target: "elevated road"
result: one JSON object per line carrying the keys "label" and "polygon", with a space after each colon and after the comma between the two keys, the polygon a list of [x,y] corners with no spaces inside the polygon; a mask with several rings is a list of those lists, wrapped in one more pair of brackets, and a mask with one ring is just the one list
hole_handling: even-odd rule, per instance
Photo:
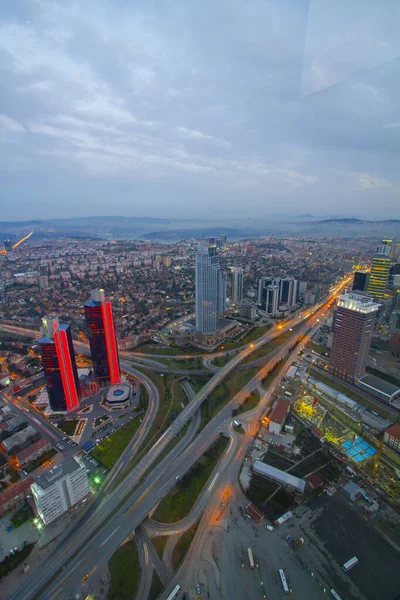
{"label": "elevated road", "polygon": [[[120,545],[128,533],[137,527],[156,503],[175,484],[173,476],[187,471],[196,460],[196,454],[202,453],[202,448],[213,440],[218,434],[220,424],[229,416],[236,403],[230,401],[206,427],[202,430],[193,443],[177,456],[175,448],[159,463],[155,467],[143,483],[144,475],[162,454],[172,439],[189,421],[215,387],[247,356],[271,339],[269,334],[265,334],[240,352],[215,375],[183,410],[177,418],[115,491],[107,496],[102,504],[90,518],[80,521],[53,554],[52,560],[45,570],[37,568],[28,573],[19,587],[11,596],[11,600],[28,599],[37,597],[50,598],[62,597],[67,588],[70,592],[77,582],[84,574],[83,569],[89,574]],[[252,383],[257,385],[274,364],[286,354],[291,346],[309,330],[314,321],[308,314],[309,322],[295,332],[279,349],[273,359],[267,361],[265,367],[259,371]],[[242,390],[244,397],[252,390],[248,383]],[[288,321],[281,331],[288,329],[295,323]],[[314,314],[320,306],[314,309]]]}

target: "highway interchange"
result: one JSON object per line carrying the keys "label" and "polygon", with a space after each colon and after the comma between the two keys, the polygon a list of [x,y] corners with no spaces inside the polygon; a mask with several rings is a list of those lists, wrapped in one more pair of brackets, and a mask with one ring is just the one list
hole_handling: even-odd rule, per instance
{"label": "highway interchange", "polygon": [[[91,577],[99,566],[105,563],[119,545],[136,529],[162,497],[175,485],[176,477],[186,472],[220,433],[230,436],[230,443],[227,451],[221,460],[216,484],[231,479],[228,467],[234,456],[239,460],[245,441],[232,432],[229,425],[231,412],[260,381],[273,366],[287,354],[295,342],[303,337],[316,323],[316,313],[321,314],[325,305],[316,307],[304,317],[304,325],[299,328],[276,350],[264,359],[264,365],[256,375],[204,428],[195,439],[188,444],[196,430],[195,426],[189,427],[190,436],[185,436],[161,461],[156,463],[170,442],[195,415],[205,399],[224,377],[249,355],[261,346],[299,322],[298,318],[288,320],[280,330],[266,333],[250,345],[246,346],[221,368],[189,403],[143,458],[113,491],[109,482],[78,523],[62,540],[51,556],[51,561],[46,561],[46,571],[39,566],[33,569],[25,576],[20,585],[10,597],[13,600],[37,598],[51,599],[72,597],[81,587],[80,579],[89,573],[88,586]],[[124,360],[120,363],[124,370],[142,378],[149,392],[150,404],[144,420],[129,448],[123,455],[110,477],[114,484],[118,473],[132,457],[146,436],[157,410],[157,391],[151,381],[134,370],[131,364]],[[255,423],[267,404],[268,393],[253,414]],[[208,497],[201,506],[201,511],[207,503]]]}

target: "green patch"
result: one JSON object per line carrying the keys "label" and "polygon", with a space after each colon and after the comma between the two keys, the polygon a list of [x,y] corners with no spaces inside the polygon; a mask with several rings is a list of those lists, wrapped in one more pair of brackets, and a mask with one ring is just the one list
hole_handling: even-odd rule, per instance
{"label": "green patch", "polygon": [[155,372],[148,372],[147,376],[152,379],[157,387],[159,394],[159,408],[153,424],[140,451],[136,456],[134,462],[129,466],[129,470],[135,466],[159,437],[182,410],[181,402],[187,403],[187,396],[177,378],[171,374],[167,374],[164,378]]}
{"label": "green patch", "polygon": [[0,579],[4,577],[12,571],[22,563],[26,561],[34,546],[34,544],[26,544],[21,550],[16,552],[11,556],[7,556],[0,564]]}
{"label": "green patch", "polygon": [[315,343],[311,341],[306,344],[306,348],[307,348],[316,353],[321,355],[328,356],[330,355],[330,350],[328,347],[321,344],[319,344]]}
{"label": "green patch", "polygon": [[175,571],[183,560],[191,544],[196,533],[198,527],[198,523],[196,523],[181,536],[174,548],[172,557],[173,567]]}
{"label": "green patch", "polygon": [[191,375],[188,379],[196,394],[200,392],[203,387],[207,384],[213,375],[211,374],[209,375]]}
{"label": "green patch", "polygon": [[235,354],[229,354],[231,355],[227,355],[219,356],[209,362],[214,366],[218,367],[222,367],[224,366],[231,360],[235,357]]}
{"label": "green patch", "polygon": [[150,600],[156,600],[159,596],[164,588],[164,587],[156,571],[154,570],[153,572],[151,586],[148,598]]}
{"label": "green patch", "polygon": [[26,503],[24,506],[20,508],[17,512],[12,515],[11,521],[15,528],[17,528],[27,521],[31,519],[33,516],[33,514],[30,508]]}
{"label": "green patch", "polygon": [[244,370],[232,370],[227,376],[211,393],[203,403],[206,422],[214,417],[221,409],[227,403],[255,376],[258,371],[256,368],[251,368]]}
{"label": "green patch", "polygon": [[108,596],[108,600],[125,600],[128,598],[134,598],[136,594],[139,582],[140,574],[140,564],[139,555],[135,541],[129,541],[116,550],[108,562],[111,577],[110,590]]}
{"label": "green patch", "polygon": [[152,539],[151,541],[156,550],[159,557],[162,562],[163,557],[163,553],[166,545],[170,536],[166,535],[165,536],[161,536],[153,538]]}
{"label": "green patch", "polygon": [[224,350],[229,350],[237,348],[247,344],[256,340],[263,335],[270,329],[274,326],[269,322],[267,325],[259,327],[255,327],[248,332],[241,340],[235,341],[229,341],[224,343]]}
{"label": "green patch", "polygon": [[242,424],[238,424],[240,425],[234,425],[234,430],[238,433],[242,435],[246,434],[245,433],[244,429]]}
{"label": "green patch", "polygon": [[180,348],[168,346],[162,347],[149,344],[149,345],[145,344],[136,348],[135,353],[138,352],[145,354],[164,355],[166,356],[171,355],[171,356],[178,355],[189,354],[200,355],[199,350],[191,347],[187,348]]}
{"label": "green patch", "polygon": [[163,498],[152,518],[156,521],[164,523],[171,523],[179,521],[190,513],[197,499],[210,477],[216,465],[228,446],[229,441],[224,437],[219,437],[212,445],[199,459],[168,494]]}
{"label": "green patch", "polygon": [[256,389],[250,394],[236,410],[235,414],[239,414],[255,409],[258,404],[260,400],[260,394],[258,390]]}
{"label": "green patch", "polygon": [[29,462],[24,468],[25,472],[30,472],[34,470],[57,454],[57,452],[55,449],[51,448],[51,449],[47,451],[45,455],[39,457],[33,461]]}
{"label": "green patch", "polygon": [[107,438],[100,444],[95,447],[91,453],[92,456],[108,469],[110,470],[118,459],[136,432],[140,425],[140,419],[138,415],[137,417],[129,422]]}
{"label": "green patch", "polygon": [[96,417],[94,422],[94,426],[95,428],[99,426],[105,422],[109,419],[110,419],[110,416],[106,414],[104,414],[99,417]]}
{"label": "green patch", "polygon": [[79,419],[65,419],[58,424],[58,428],[63,431],[66,435],[70,436],[74,436],[76,428],[79,422]]}

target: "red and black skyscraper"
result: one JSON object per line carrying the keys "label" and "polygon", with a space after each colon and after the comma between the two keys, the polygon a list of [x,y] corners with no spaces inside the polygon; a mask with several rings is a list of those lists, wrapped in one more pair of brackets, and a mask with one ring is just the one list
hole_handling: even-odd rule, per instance
{"label": "red and black skyscraper", "polygon": [[120,382],[120,374],[118,353],[111,302],[105,300],[104,290],[100,289],[91,291],[91,298],[85,303],[84,307],[92,360],[95,375],[98,379],[100,384],[104,385],[110,382],[113,385]]}
{"label": "red and black skyscraper", "polygon": [[50,405],[53,411],[72,411],[79,407],[79,403],[80,387],[72,339],[70,327],[64,324],[59,324],[58,317],[54,315],[46,315],[43,319],[42,336],[39,341],[42,355],[42,363],[45,375],[46,382]]}

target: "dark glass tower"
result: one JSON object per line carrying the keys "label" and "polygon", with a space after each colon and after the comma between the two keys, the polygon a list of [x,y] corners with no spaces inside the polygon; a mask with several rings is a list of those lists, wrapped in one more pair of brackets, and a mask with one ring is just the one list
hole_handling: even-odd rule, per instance
{"label": "dark glass tower", "polygon": [[119,361],[111,303],[106,301],[104,295],[104,290],[92,290],[91,297],[84,305],[86,322],[87,327],[94,373],[101,385],[105,385],[110,382],[114,385],[120,382],[120,376]]}

